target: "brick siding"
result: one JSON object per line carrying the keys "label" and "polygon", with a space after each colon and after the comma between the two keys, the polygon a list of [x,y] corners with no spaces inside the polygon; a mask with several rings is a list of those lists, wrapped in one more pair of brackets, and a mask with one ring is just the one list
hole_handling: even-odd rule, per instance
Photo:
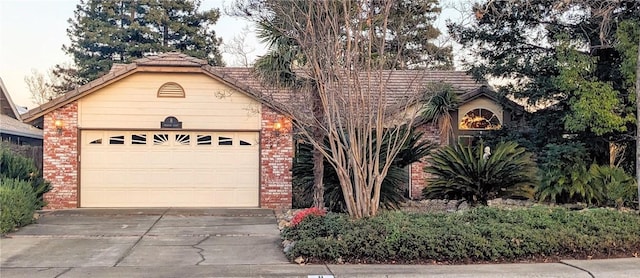
{"label": "brick siding", "polygon": [[[43,139],[43,175],[45,179],[52,183],[52,190],[44,195],[44,198],[47,203],[46,209],[53,209],[74,208],[78,207],[78,141],[78,133],[77,102],[72,102],[49,113],[44,116]],[[61,120],[63,125],[62,130],[59,132],[55,126],[55,120]]]}
{"label": "brick siding", "polygon": [[[411,187],[410,198],[414,200],[422,199],[422,189],[427,186],[427,180],[429,176],[424,171],[424,169],[428,164],[425,157],[418,162],[411,164]],[[416,128],[420,131],[424,132],[423,140],[429,140],[441,146],[438,127],[432,124],[426,124]]]}
{"label": "brick siding", "polygon": [[[290,120],[267,106],[262,105],[262,120],[260,136],[260,207],[276,209],[284,209],[291,208],[292,200],[292,177],[293,151],[292,124]],[[281,126],[280,132],[274,129],[274,123],[280,122]]]}

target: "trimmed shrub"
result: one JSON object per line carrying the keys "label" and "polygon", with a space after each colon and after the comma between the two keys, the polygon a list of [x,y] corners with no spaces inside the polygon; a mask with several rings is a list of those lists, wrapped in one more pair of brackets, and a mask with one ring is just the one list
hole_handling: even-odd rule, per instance
{"label": "trimmed shrub", "polygon": [[374,217],[356,220],[349,219],[347,215],[329,213],[326,217],[308,216],[296,226],[284,228],[281,235],[285,239],[295,241],[295,245],[286,253],[290,260],[301,256],[309,261],[368,263],[420,263],[433,261],[455,263],[486,261],[511,261],[593,257],[600,258],[623,255],[630,256],[640,251],[640,215],[607,209],[596,209],[581,211],[570,211],[566,209],[537,206],[529,209],[504,210],[490,207],[479,207],[457,213],[412,214],[401,212],[385,212]]}
{"label": "trimmed shrub", "polygon": [[30,183],[26,181],[17,179],[1,178],[0,181],[0,204],[2,204],[0,211],[0,233],[3,234],[13,230],[14,228],[23,226],[32,223],[34,213],[37,208],[37,198]]}

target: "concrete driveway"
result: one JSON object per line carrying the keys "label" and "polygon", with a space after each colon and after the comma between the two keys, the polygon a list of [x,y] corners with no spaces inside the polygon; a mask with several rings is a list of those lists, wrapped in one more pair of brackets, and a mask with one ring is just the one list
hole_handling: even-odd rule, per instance
{"label": "concrete driveway", "polygon": [[3,277],[55,277],[75,268],[98,267],[167,267],[221,265],[269,265],[288,264],[280,246],[279,232],[272,210],[256,209],[79,209],[47,212],[34,224],[24,227],[0,240],[0,264]]}

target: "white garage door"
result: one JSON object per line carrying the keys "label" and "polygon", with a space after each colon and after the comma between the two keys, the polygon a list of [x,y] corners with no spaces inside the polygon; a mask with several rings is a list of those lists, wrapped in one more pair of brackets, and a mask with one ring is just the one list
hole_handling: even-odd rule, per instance
{"label": "white garage door", "polygon": [[259,187],[259,141],[257,132],[208,132],[186,131],[95,131],[82,131],[80,191],[80,199],[81,207],[257,207]]}

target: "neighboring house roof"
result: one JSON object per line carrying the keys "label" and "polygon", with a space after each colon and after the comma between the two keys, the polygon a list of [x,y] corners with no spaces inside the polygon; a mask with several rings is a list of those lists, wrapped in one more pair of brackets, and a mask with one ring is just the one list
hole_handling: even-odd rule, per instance
{"label": "neighboring house roof", "polygon": [[28,124],[22,122],[7,115],[0,115],[0,133],[7,134],[24,137],[34,138],[39,139],[43,139],[43,130],[39,129]]}
{"label": "neighboring house roof", "polygon": [[[213,67],[208,65],[206,61],[175,52],[171,52],[138,59],[129,64],[114,64],[110,72],[101,77],[75,89],[51,101],[29,111],[22,116],[25,121],[31,122],[36,120],[43,115],[51,111],[78,99],[97,90],[137,72],[198,72],[206,74],[221,81],[234,88],[243,91],[258,100],[280,111],[286,111],[284,105],[291,102],[292,98],[295,94],[295,90],[266,85],[255,75],[252,68],[222,67]],[[417,91],[414,86],[422,88],[428,84],[441,82],[451,84],[461,94],[478,88],[479,84],[463,71],[427,71],[405,70],[389,70],[383,72],[384,85],[388,95],[387,102],[391,104],[396,103]]]}
{"label": "neighboring house roof", "polygon": [[21,117],[8,92],[1,78],[0,79],[0,133],[32,138],[41,139],[43,138],[43,131],[28,124],[21,122]]}
{"label": "neighboring house roof", "polygon": [[0,113],[1,115],[5,115],[14,119],[20,119],[20,115],[12,101],[7,89],[6,88],[0,77]]}

